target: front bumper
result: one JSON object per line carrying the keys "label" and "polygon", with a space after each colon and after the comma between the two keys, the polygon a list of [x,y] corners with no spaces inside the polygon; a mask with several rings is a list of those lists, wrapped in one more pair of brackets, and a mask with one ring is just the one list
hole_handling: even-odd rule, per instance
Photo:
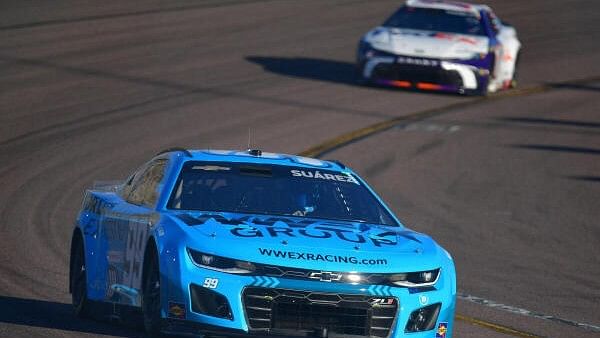
{"label": "front bumper", "polygon": [[373,83],[382,85],[423,90],[430,90],[461,93],[478,92],[483,92],[488,85],[490,77],[489,56],[474,60],[449,60],[398,55],[391,54],[373,50],[370,50],[361,55],[359,51],[358,61],[359,69],[363,78]]}
{"label": "front bumper", "polygon": [[[244,276],[225,273],[199,267],[183,259],[180,267],[182,274],[169,280],[163,294],[163,317],[169,322],[168,331],[201,332],[224,331],[227,335],[248,334],[263,336],[318,336],[323,334],[323,329],[327,329],[327,337],[433,337],[440,325],[445,326],[448,332],[442,337],[451,337],[455,307],[455,282],[454,269],[447,268],[434,286],[426,289],[414,289],[376,285],[339,283],[263,276]],[[434,328],[423,332],[405,333],[411,312],[438,302],[441,306]],[[194,288],[205,288],[211,293],[226,300],[227,309],[222,308],[218,311],[203,311],[213,314],[209,315],[198,312],[204,307],[197,305],[199,297],[191,295]],[[186,310],[173,313],[172,304],[180,304]]]}

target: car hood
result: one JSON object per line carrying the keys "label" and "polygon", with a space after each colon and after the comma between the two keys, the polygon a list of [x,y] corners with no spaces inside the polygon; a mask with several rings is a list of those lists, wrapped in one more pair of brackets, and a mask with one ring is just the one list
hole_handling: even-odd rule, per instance
{"label": "car hood", "polygon": [[395,54],[417,57],[429,58],[452,59],[471,59],[488,52],[489,39],[483,36],[467,35],[441,32],[409,29],[403,29],[383,27],[377,27],[365,35],[364,40],[369,43],[376,49]]}
{"label": "car hood", "polygon": [[387,271],[416,271],[436,268],[440,266],[439,257],[444,251],[428,236],[400,227],[393,227],[355,222],[332,221],[299,217],[277,217],[265,215],[256,215],[225,213],[179,213],[171,215],[188,236],[186,245],[190,248],[210,254],[258,263],[300,268],[334,271],[378,272]]}

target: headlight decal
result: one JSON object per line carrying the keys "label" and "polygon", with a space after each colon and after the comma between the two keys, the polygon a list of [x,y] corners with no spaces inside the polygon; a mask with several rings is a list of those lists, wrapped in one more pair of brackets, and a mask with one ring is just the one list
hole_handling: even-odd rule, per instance
{"label": "headlight decal", "polygon": [[195,264],[201,267],[213,270],[234,274],[252,274],[256,270],[256,266],[252,263],[245,261],[236,260],[218,256],[203,253],[188,248],[188,252],[191,259]]}
{"label": "headlight decal", "polygon": [[427,287],[436,284],[441,274],[441,269],[431,270],[418,272],[395,274],[388,277],[389,282],[397,286],[400,286],[414,288]]}

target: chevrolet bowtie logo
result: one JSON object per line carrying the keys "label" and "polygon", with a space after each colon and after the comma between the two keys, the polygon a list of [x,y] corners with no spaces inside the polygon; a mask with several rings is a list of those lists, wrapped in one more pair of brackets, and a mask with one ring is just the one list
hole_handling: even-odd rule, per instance
{"label": "chevrolet bowtie logo", "polygon": [[342,278],[342,274],[340,273],[328,272],[322,271],[320,272],[311,272],[309,276],[310,279],[317,279],[325,282],[338,281]]}

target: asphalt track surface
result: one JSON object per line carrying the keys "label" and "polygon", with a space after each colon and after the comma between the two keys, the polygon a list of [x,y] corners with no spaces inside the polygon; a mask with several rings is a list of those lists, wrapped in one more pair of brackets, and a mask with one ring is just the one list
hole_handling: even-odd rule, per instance
{"label": "asphalt track surface", "polygon": [[524,47],[520,71],[520,91],[484,99],[356,86],[353,76],[353,57],[357,38],[398,6],[398,1],[150,1],[143,2],[47,1],[1,1],[0,6],[0,337],[137,337],[143,334],[124,325],[74,319],[67,290],[69,237],[84,189],[97,180],[120,179],[161,149],[176,146],[195,148],[247,148],[249,129],[253,145],[274,152],[304,153],[342,160],[368,179],[409,227],[431,235],[452,253],[456,261],[460,295],[455,337],[599,337],[600,315],[600,121],[598,110],[600,103],[600,1],[488,1],[500,16],[517,27]]}

